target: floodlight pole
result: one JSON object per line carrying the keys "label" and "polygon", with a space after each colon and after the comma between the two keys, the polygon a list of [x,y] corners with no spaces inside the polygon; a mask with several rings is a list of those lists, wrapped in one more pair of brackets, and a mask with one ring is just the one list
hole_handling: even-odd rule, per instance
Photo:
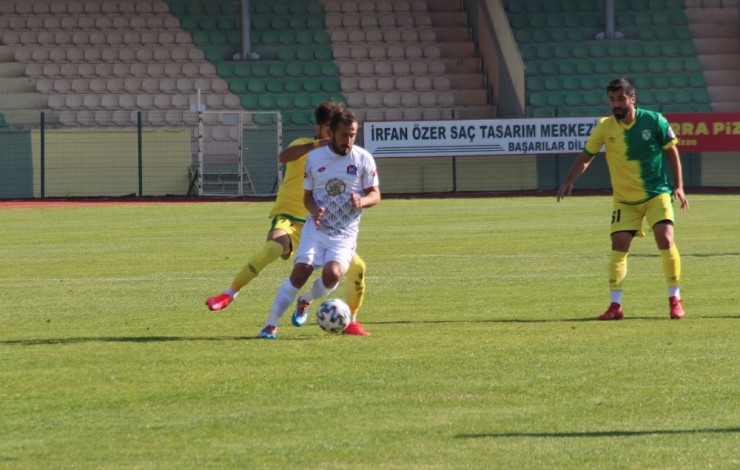
{"label": "floodlight pole", "polygon": [[605,0],[605,39],[613,39],[615,36],[615,11],[614,0]]}
{"label": "floodlight pole", "polygon": [[203,146],[203,135],[204,131],[203,118],[203,110],[201,106],[201,88],[197,89],[196,109],[198,120],[197,145],[198,168],[196,177],[198,182],[198,196],[202,197],[204,192],[203,187],[204,156]]}

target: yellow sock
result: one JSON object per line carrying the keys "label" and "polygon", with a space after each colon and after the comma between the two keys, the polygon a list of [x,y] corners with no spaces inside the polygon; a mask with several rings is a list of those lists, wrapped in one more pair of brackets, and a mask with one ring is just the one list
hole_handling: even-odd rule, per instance
{"label": "yellow sock", "polygon": [[680,281],[681,265],[680,254],[675,244],[667,250],[660,250],[664,274],[668,286],[678,286]]}
{"label": "yellow sock", "polygon": [[346,300],[352,314],[354,320],[356,313],[361,306],[364,298],[365,286],[365,274],[366,266],[364,261],[357,255],[355,255],[352,260],[348,269],[346,287]]}
{"label": "yellow sock", "polygon": [[610,256],[608,268],[609,282],[609,286],[611,290],[622,290],[622,285],[627,273],[627,261],[628,253],[612,250]]}
{"label": "yellow sock", "polygon": [[244,267],[233,280],[231,286],[234,292],[238,292],[240,290],[252,280],[257,277],[262,270],[268,265],[280,257],[283,251],[283,246],[274,240],[270,240],[263,246],[262,250],[252,256]]}

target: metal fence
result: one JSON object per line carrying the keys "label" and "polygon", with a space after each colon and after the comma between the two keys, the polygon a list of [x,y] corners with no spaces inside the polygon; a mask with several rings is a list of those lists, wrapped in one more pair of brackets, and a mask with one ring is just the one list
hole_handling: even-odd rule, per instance
{"label": "metal fence", "polygon": [[25,112],[4,112],[0,128],[0,198],[91,197],[112,196],[213,196],[271,195],[275,193],[279,182],[277,156],[282,146],[282,126],[279,112],[226,112],[140,111],[99,111]]}

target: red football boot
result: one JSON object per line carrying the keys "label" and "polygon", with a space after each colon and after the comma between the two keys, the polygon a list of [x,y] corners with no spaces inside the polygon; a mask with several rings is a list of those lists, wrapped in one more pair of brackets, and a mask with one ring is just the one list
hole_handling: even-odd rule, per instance
{"label": "red football boot", "polygon": [[685,312],[682,306],[681,300],[674,296],[669,298],[670,318],[673,319],[680,319],[685,316]]}
{"label": "red football boot", "polygon": [[226,293],[223,293],[215,297],[211,297],[206,300],[206,304],[211,311],[217,311],[225,308],[231,303],[232,299],[230,295]]}
{"label": "red football boot", "polygon": [[370,336],[371,334],[365,330],[361,323],[355,321],[350,323],[342,332],[343,334],[363,336]]}
{"label": "red football boot", "polygon": [[612,302],[606,312],[599,316],[598,319],[603,321],[614,320],[620,320],[624,318],[623,312],[620,304],[616,303],[617,302]]}

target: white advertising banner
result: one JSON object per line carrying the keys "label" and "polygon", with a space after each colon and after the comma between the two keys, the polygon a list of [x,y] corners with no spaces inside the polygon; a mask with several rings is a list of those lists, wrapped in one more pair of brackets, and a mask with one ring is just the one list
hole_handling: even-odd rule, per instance
{"label": "white advertising banner", "polygon": [[364,122],[363,127],[364,147],[377,158],[390,157],[441,157],[497,155],[579,153],[583,148],[587,139],[599,118],[545,118],[486,120],[410,121]]}

